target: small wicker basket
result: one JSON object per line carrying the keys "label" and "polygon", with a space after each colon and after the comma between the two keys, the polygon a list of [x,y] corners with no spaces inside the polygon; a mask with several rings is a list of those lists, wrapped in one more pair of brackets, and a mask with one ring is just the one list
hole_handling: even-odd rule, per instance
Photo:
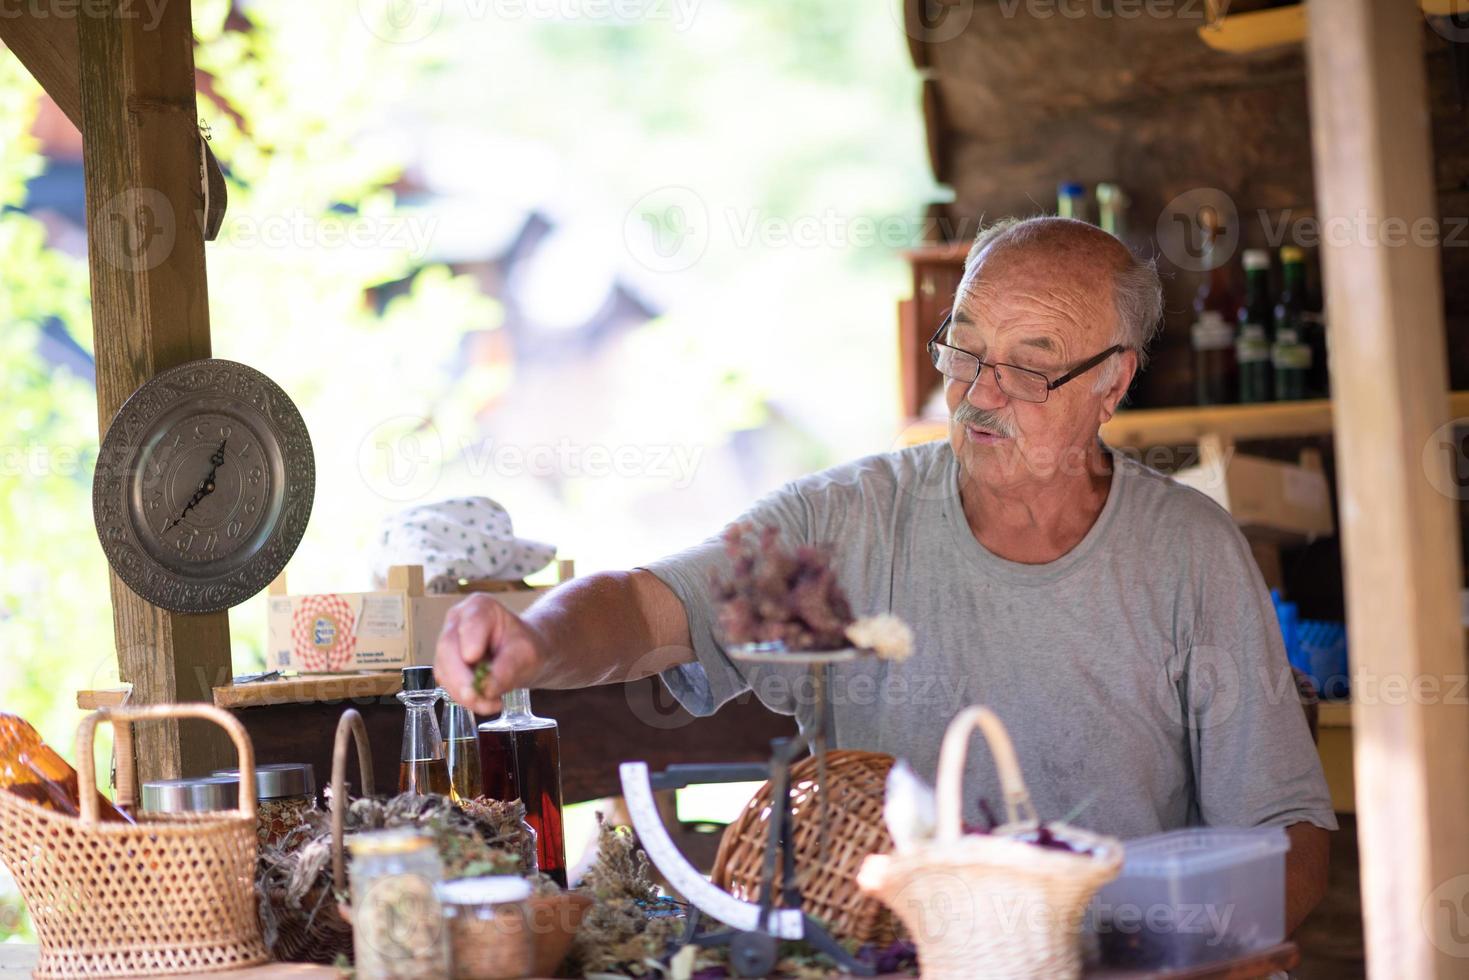
{"label": "small wicker basket", "polygon": [[[1085,853],[1040,847],[1013,837],[1037,830],[1038,822],[1004,726],[989,709],[977,706],[964,710],[948,727],[940,754],[937,790],[937,833],[933,839],[889,855],[874,855],[865,862],[859,876],[860,887],[887,902],[907,926],[918,949],[922,977],[928,980],[971,980],[975,978],[1058,980],[1079,977],[1081,970],[1080,927],[1084,910],[1097,888],[1117,875],[1124,855],[1121,841],[1057,823],[1047,824],[1053,835]],[[989,834],[963,834],[961,792],[969,736],[976,726],[984,733],[996,762],[1005,796],[1008,822]]]}
{"label": "small wicker basket", "polygon": [[[363,796],[372,797],[375,792],[370,744],[364,722],[357,710],[349,708],[341,716],[335,733],[330,799],[332,886],[314,888],[297,901],[282,888],[272,888],[266,898],[281,911],[269,938],[271,955],[279,960],[330,964],[340,955],[353,956],[353,934],[345,902],[347,885],[343,850],[344,828],[349,801],[346,781],[349,741],[355,743]],[[308,908],[311,912],[303,923],[300,916]],[[336,896],[344,896],[344,901],[339,903]]]}
{"label": "small wicker basket", "polygon": [[[13,874],[32,917],[41,947],[34,977],[104,977],[192,973],[233,969],[267,962],[253,891],[257,846],[254,759],[251,741],[240,723],[224,711],[203,703],[103,709],[83,718],[75,738],[81,818],[43,808],[13,794],[0,791],[0,858]],[[215,722],[228,732],[236,747],[242,780],[237,811],[154,817],[142,813],[136,825],[99,822],[93,753],[96,723],[128,724],[167,718],[196,718]]]}
{"label": "small wicker basket", "polygon": [[[897,925],[890,910],[881,901],[858,890],[855,879],[866,856],[890,851],[893,845],[882,816],[885,782],[894,758],[885,754],[851,750],[835,750],[827,753],[825,799],[829,824],[826,850],[822,851],[820,808],[816,803],[819,761],[811,756],[791,767],[794,845],[804,911],[820,919],[836,937],[885,945],[895,938]],[[767,781],[722,836],[711,875],[713,883],[740,898],[753,901],[758,897],[771,813],[772,789]],[[775,885],[778,893],[781,876],[777,865]]]}

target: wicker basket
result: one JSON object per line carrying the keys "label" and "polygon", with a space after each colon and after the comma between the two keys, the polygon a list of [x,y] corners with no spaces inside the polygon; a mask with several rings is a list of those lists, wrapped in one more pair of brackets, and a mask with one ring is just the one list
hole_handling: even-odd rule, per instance
{"label": "wicker basket", "polygon": [[[78,728],[76,747],[81,816],[77,818],[35,805],[10,793],[0,792],[0,858],[13,874],[32,917],[41,946],[34,977],[91,977],[197,973],[256,965],[267,961],[252,888],[257,851],[254,757],[250,739],[236,718],[204,703],[104,709],[85,717]],[[95,774],[92,764],[95,727],[100,720],[126,724],[168,718],[200,718],[224,727],[236,746],[242,782],[238,811],[164,818],[140,815],[138,824],[99,823]]]}
{"label": "wicker basket", "polygon": [[[331,782],[332,886],[313,888],[301,901],[295,901],[281,888],[271,889],[268,899],[274,906],[288,909],[288,914],[277,917],[278,924],[270,938],[270,952],[276,960],[332,964],[338,955],[353,956],[353,932],[344,903],[339,904],[335,896],[345,895],[347,886],[343,850],[343,841],[348,797],[346,779],[349,739],[355,743],[363,796],[374,796],[373,765],[366,727],[358,711],[348,708],[341,716],[335,734]],[[311,910],[304,925],[296,915],[302,910]]]}
{"label": "wicker basket", "polygon": [[[794,844],[804,910],[821,920],[836,937],[886,945],[894,939],[898,927],[890,910],[877,899],[860,891],[855,884],[858,872],[867,855],[891,851],[893,845],[882,817],[885,781],[894,760],[891,756],[866,751],[834,750],[826,755],[828,839],[824,855],[820,839],[820,809],[814,804],[819,762],[811,756],[791,767]],[[723,834],[711,876],[714,883],[737,897],[754,901],[758,896],[771,812],[771,785],[767,782]],[[776,889],[780,883],[780,867],[776,868]]]}
{"label": "wicker basket", "polygon": [[[1085,907],[1097,889],[1118,874],[1124,853],[1120,841],[1061,824],[1047,824],[1054,835],[1088,854],[1045,848],[1011,837],[1037,828],[1034,810],[1004,725],[988,708],[971,707],[956,717],[947,730],[940,754],[936,804],[938,825],[935,839],[889,855],[875,855],[866,861],[859,876],[860,885],[890,905],[907,926],[917,946],[922,976],[928,980],[970,980],[974,978],[1041,978],[1060,980],[1081,975],[1080,926]],[[961,789],[969,737],[976,726],[984,733],[996,762],[1004,791],[1008,822],[988,835],[962,833]]]}

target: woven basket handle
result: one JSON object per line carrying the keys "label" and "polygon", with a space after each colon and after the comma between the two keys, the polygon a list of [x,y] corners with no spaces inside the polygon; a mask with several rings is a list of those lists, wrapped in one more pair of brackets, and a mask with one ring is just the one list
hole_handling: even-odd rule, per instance
{"label": "woven basket handle", "polygon": [[333,753],[331,815],[333,885],[336,893],[344,893],[346,884],[343,847],[346,811],[348,806],[346,783],[348,737],[356,744],[359,771],[364,796],[374,796],[373,765],[366,727],[359,712],[350,708],[343,712],[336,729]]}
{"label": "woven basket handle", "polygon": [[80,817],[84,825],[95,825],[98,820],[96,777],[93,759],[95,732],[99,722],[106,721],[115,725],[129,725],[142,721],[188,718],[202,719],[218,725],[228,733],[236,748],[240,774],[238,812],[252,822],[256,820],[257,794],[253,745],[243,725],[231,714],[215,706],[201,702],[102,708],[84,717],[78,727],[75,743],[80,801]]}
{"label": "woven basket handle", "polygon": [[1023,779],[1011,741],[1003,724],[991,710],[982,706],[971,706],[955,717],[948,727],[941,747],[936,792],[938,838],[943,841],[956,841],[962,834],[962,789],[969,738],[974,728],[979,728],[988,743],[1001,780],[1008,822],[1036,821],[1036,814]]}

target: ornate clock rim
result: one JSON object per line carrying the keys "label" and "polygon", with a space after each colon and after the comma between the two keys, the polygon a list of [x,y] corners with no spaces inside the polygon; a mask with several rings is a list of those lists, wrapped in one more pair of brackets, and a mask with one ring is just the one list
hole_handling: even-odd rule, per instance
{"label": "ornate clock rim", "polygon": [[[111,568],[132,591],[158,607],[181,613],[209,613],[227,609],[258,593],[283,570],[304,534],[314,500],[315,478],[314,451],[303,417],[286,392],[268,376],[251,366],[225,359],[202,358],[168,368],[138,387],[116,411],[100,443],[92,489],[94,526]],[[200,579],[182,574],[154,559],[136,533],[129,502],[140,452],[157,419],[170,411],[181,398],[197,397],[198,393],[207,393],[249,406],[265,422],[277,444],[284,479],[278,521],[265,536],[260,550],[231,572]]]}

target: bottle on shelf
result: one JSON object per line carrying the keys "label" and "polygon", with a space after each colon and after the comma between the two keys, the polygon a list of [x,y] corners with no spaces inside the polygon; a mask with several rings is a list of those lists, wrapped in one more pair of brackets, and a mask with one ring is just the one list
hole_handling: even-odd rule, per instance
{"label": "bottle on shelf", "polygon": [[1196,318],[1191,330],[1191,340],[1194,356],[1196,399],[1199,405],[1223,404],[1232,400],[1235,392],[1235,335],[1232,321],[1235,314],[1235,303],[1227,259],[1217,254],[1222,231],[1216,221],[1207,224],[1206,262],[1209,268],[1209,277],[1196,293],[1194,304]]}
{"label": "bottle on shelf", "polygon": [[1090,220],[1087,213],[1085,186],[1080,183],[1074,182],[1063,182],[1058,185],[1057,194],[1058,198],[1057,213],[1059,217],[1072,218],[1084,221]]}
{"label": "bottle on shelf", "polygon": [[450,791],[455,800],[462,802],[479,798],[484,795],[476,718],[470,710],[454,701],[441,688],[440,693],[443,700],[443,712],[442,733],[444,741],[444,752],[449,775]]}
{"label": "bottle on shelf", "polygon": [[1115,183],[1103,182],[1096,185],[1095,192],[1098,205],[1100,227],[1105,231],[1120,239],[1126,239],[1126,215],[1130,200],[1126,193]]}
{"label": "bottle on shelf", "polygon": [[[0,791],[7,791],[42,807],[73,816],[80,816],[80,793],[77,773],[64,759],[46,744],[31,725],[16,715],[0,712]],[[105,822],[134,823],[132,817],[118,809],[98,792],[98,819]]]}
{"label": "bottle on shelf", "polygon": [[535,716],[531,710],[529,690],[517,689],[504,694],[501,716],[478,726],[484,792],[488,798],[505,801],[522,800],[526,810],[526,820],[535,832],[539,870],[552,878],[562,887],[566,886],[566,862],[563,829],[559,752],[559,728],[554,720]]}
{"label": "bottle on shelf", "polygon": [[1303,252],[1294,245],[1281,248],[1282,288],[1274,309],[1274,336],[1272,346],[1272,358],[1275,398],[1279,400],[1297,400],[1311,397],[1308,383],[1312,368],[1313,354],[1303,317],[1305,302],[1305,274]]}
{"label": "bottle on shelf", "polygon": [[402,689],[396,698],[405,706],[405,714],[400,765],[399,793],[450,795],[451,787],[444,747],[434,709],[440,693],[431,667],[418,666],[402,668]]}
{"label": "bottle on shelf", "polygon": [[1246,280],[1245,300],[1238,313],[1238,334],[1236,342],[1236,358],[1238,374],[1238,400],[1242,403],[1264,402],[1271,399],[1271,348],[1269,330],[1273,317],[1273,306],[1270,295],[1269,279],[1270,259],[1268,251],[1261,249],[1250,249],[1243,253],[1242,259]]}

